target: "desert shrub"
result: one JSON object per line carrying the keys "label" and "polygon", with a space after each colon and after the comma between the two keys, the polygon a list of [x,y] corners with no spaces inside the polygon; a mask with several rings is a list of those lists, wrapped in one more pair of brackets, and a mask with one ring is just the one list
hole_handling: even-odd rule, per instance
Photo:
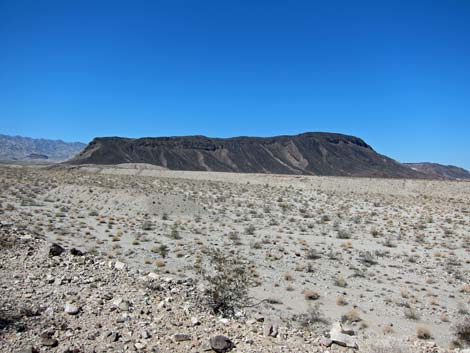
{"label": "desert shrub", "polygon": [[144,221],[142,224],[142,230],[148,231],[152,230],[153,226],[152,222],[148,221]]}
{"label": "desert shrub", "polygon": [[384,339],[370,342],[365,344],[364,348],[360,347],[362,352],[363,348],[365,353],[410,353],[415,352],[413,349],[407,346],[401,341],[395,338],[391,338],[389,339]]}
{"label": "desert shrub", "polygon": [[337,232],[337,238],[340,239],[350,239],[351,237],[351,235],[349,231],[343,229],[339,229]]}
{"label": "desert shrub", "polygon": [[171,231],[169,235],[168,234],[169,238],[176,240],[182,239],[176,226],[173,226]]}
{"label": "desert shrub", "polygon": [[455,325],[453,329],[455,335],[458,341],[461,342],[466,345],[470,345],[470,316],[466,316],[463,320]]}
{"label": "desert shrub", "polygon": [[160,255],[162,258],[166,258],[169,252],[169,249],[167,245],[161,244],[161,246],[160,244],[156,250]]}
{"label": "desert shrub", "polygon": [[419,320],[420,317],[418,313],[412,308],[406,308],[405,307],[404,314],[407,319],[414,320]]}
{"label": "desert shrub", "polygon": [[396,247],[396,245],[393,241],[392,238],[389,237],[384,240],[383,245],[386,247],[392,248]]}
{"label": "desert shrub", "polygon": [[254,235],[256,229],[254,225],[250,225],[245,228],[245,233],[249,235]]}
{"label": "desert shrub", "polygon": [[320,296],[318,292],[313,290],[306,290],[303,292],[305,300],[316,300],[320,298]]}
{"label": "desert shrub", "polygon": [[321,257],[317,250],[313,248],[311,248],[307,251],[306,258],[310,260],[315,260],[321,258]]}
{"label": "desert shrub", "polygon": [[323,215],[321,218],[321,223],[326,223],[330,221],[331,220],[329,216],[327,215]]}
{"label": "desert shrub", "polygon": [[416,334],[418,338],[423,339],[430,339],[432,336],[429,328],[425,326],[421,325],[418,325],[416,328]]}
{"label": "desert shrub", "polygon": [[320,309],[318,304],[309,307],[306,313],[295,315],[293,316],[293,320],[297,322],[304,328],[311,328],[312,326],[316,326],[320,325],[322,326],[328,324],[328,320],[324,317]]}
{"label": "desert shrub", "polygon": [[462,247],[468,249],[470,249],[470,236],[465,236],[462,240]]}
{"label": "desert shrub", "polygon": [[380,234],[379,230],[375,228],[374,227],[371,231],[371,235],[375,238],[379,236]]}
{"label": "desert shrub", "polygon": [[205,261],[203,261],[200,271],[205,285],[205,289],[200,300],[203,304],[211,309],[216,314],[220,314],[224,316],[233,316],[237,309],[249,306],[252,301],[249,295],[249,289],[253,284],[253,275],[249,268],[248,262],[235,253],[230,254],[219,249],[207,249],[205,253]]}
{"label": "desert shrub", "polygon": [[330,250],[327,254],[328,259],[333,260],[340,260],[341,255],[338,253],[332,250]]}
{"label": "desert shrub", "polygon": [[347,283],[343,276],[340,275],[336,275],[333,280],[335,285],[343,288],[347,286]]}
{"label": "desert shrub", "polygon": [[376,259],[372,253],[368,251],[361,253],[359,260],[359,262],[363,263],[365,266],[369,266],[377,264],[377,260]]}
{"label": "desert shrub", "polygon": [[228,235],[229,239],[234,242],[237,243],[239,243],[241,239],[238,233],[236,232],[230,232]]}
{"label": "desert shrub", "polygon": [[5,249],[12,248],[15,243],[15,238],[11,236],[7,236],[7,234],[5,233],[0,233],[0,249]]}
{"label": "desert shrub", "polygon": [[339,295],[341,296],[338,296],[336,300],[336,304],[339,306],[344,306],[348,304],[347,300],[343,295]]}
{"label": "desert shrub", "polygon": [[285,272],[287,273],[284,273],[283,278],[284,276],[284,280],[289,281],[293,281],[293,277],[292,274],[288,273],[290,272]]}
{"label": "desert shrub", "polygon": [[360,317],[359,311],[356,309],[351,309],[351,310],[346,313],[347,314],[342,315],[341,320],[343,322],[347,322],[351,323],[358,322],[362,320]]}

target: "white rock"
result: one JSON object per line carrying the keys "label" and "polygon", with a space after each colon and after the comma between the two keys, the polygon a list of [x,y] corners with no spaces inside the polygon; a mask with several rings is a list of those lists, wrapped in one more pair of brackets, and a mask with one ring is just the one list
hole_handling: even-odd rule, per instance
{"label": "white rock", "polygon": [[197,317],[191,317],[191,322],[193,326],[196,326],[201,324],[201,323]]}
{"label": "white rock", "polygon": [[70,303],[66,303],[64,307],[64,311],[69,314],[72,315],[77,315],[80,309],[79,307],[75,305]]}
{"label": "white rock", "polygon": [[341,323],[338,322],[334,324],[333,325],[330,331],[330,338],[332,342],[342,346],[358,349],[358,345],[357,340],[353,337],[345,333],[345,332],[342,327]]}
{"label": "white rock", "polygon": [[114,265],[114,268],[117,270],[125,270],[127,267],[128,266],[124,263],[119,261],[116,261]]}
{"label": "white rock", "polygon": [[134,345],[137,350],[143,350],[146,346],[145,344],[138,342],[137,341]]}
{"label": "white rock", "polygon": [[221,318],[220,320],[219,318],[219,322],[225,325],[227,325],[230,321],[229,319],[225,318]]}
{"label": "white rock", "polygon": [[153,280],[157,280],[161,277],[159,275],[153,272],[151,272],[147,275],[148,277],[149,278]]}

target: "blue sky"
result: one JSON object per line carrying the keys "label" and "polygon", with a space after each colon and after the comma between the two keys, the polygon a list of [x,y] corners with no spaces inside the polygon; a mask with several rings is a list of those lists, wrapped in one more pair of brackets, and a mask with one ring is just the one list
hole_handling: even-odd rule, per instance
{"label": "blue sky", "polygon": [[431,161],[470,167],[470,2],[465,0],[419,1],[299,1],[206,1],[202,0],[134,1],[47,1],[0,0],[0,133],[88,142],[92,137],[115,135],[132,137],[200,134],[222,137],[244,135],[265,136],[313,131],[339,132],[359,136],[381,153],[401,161]]}

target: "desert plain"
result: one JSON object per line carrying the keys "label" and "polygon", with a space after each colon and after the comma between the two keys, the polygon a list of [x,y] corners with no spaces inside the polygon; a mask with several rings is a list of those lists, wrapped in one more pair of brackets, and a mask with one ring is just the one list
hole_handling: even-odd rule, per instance
{"label": "desert plain", "polygon": [[[324,352],[328,351],[403,352],[457,351],[468,345],[468,336],[459,335],[457,327],[470,326],[470,182],[458,181],[359,178],[173,171],[147,165],[114,166],[0,166],[0,214],[2,237],[31,239],[30,245],[2,246],[1,283],[0,351],[11,352],[27,349],[31,351],[84,352],[127,351],[196,352],[205,350],[204,339],[219,333],[234,341],[233,352]],[[213,250],[241,259],[250,278],[247,305],[237,306],[230,317],[210,312],[198,299],[204,291],[204,279],[201,273],[211,260],[207,255]],[[14,305],[35,298],[42,301],[24,329],[18,330],[6,316],[15,311]],[[330,327],[337,322],[352,331],[357,347],[324,346]],[[47,247],[54,243],[66,249],[78,249],[87,259],[77,263],[75,258],[66,252],[62,265],[47,254]],[[78,333],[74,320],[81,323],[78,332],[87,333],[99,319],[103,328],[108,324],[102,315],[113,321],[113,333],[99,331],[92,340]],[[163,284],[156,295],[148,285],[141,288],[130,277],[143,278],[149,276]],[[40,318],[61,315],[69,327],[62,330]],[[155,310],[140,319],[136,312],[139,305],[156,306]],[[101,305],[93,300],[104,287],[109,298]],[[70,302],[78,308],[77,313],[63,313],[63,306]],[[65,270],[71,279],[61,282],[55,278]],[[74,265],[81,269],[76,280],[72,272]],[[123,299],[130,301],[131,309],[121,306]],[[100,275],[104,274],[101,284],[91,285]],[[92,277],[91,282],[79,280],[81,275]],[[22,321],[22,315],[15,313],[16,321]],[[180,330],[189,337],[175,336]],[[47,346],[47,338],[58,341]],[[142,335],[143,320],[148,331]]]}

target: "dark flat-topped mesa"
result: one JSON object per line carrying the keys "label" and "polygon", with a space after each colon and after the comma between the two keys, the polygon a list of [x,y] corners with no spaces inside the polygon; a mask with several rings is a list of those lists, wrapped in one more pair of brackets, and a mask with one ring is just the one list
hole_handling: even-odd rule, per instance
{"label": "dark flat-topped mesa", "polygon": [[66,163],[73,164],[109,164],[132,163],[148,163],[161,166],[173,170],[211,171],[232,172],[317,175],[418,178],[425,177],[425,175],[376,152],[360,138],[341,134],[316,132],[289,136],[262,137],[209,138],[204,136],[162,137],[137,139],[114,137],[95,138],[81,153]]}

